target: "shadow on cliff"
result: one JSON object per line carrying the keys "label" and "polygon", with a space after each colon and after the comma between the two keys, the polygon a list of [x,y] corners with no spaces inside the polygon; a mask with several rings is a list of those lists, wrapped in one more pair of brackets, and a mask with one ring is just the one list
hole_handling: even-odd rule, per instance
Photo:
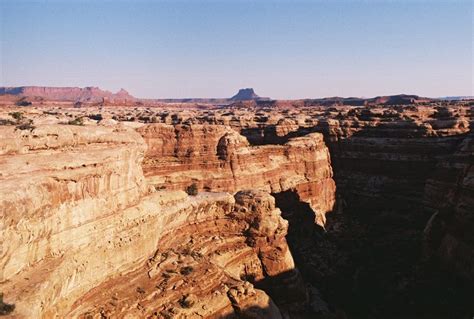
{"label": "shadow on cliff", "polygon": [[300,127],[296,130],[288,133],[288,134],[280,136],[277,133],[277,129],[276,125],[269,125],[264,127],[250,128],[245,128],[241,129],[240,134],[246,137],[250,144],[255,146],[260,145],[282,145],[286,143],[291,139],[296,137],[300,137],[314,132],[318,132],[318,128],[314,127]]}
{"label": "shadow on cliff", "polygon": [[321,298],[317,291],[310,289],[301,280],[301,276],[296,268],[273,276],[268,276],[264,281],[254,282],[254,287],[264,291],[272,300],[249,295],[244,298],[245,294],[237,295],[228,294],[232,303],[233,313],[218,318],[233,318],[272,319],[287,318],[310,319],[347,319],[342,312],[337,313],[328,308],[326,303]]}
{"label": "shadow on cliff", "polygon": [[[423,200],[426,183],[435,169],[440,155],[450,157],[469,133],[444,138],[438,146],[430,142],[427,149],[415,149],[419,144],[415,138],[425,138],[423,128],[404,137],[389,130],[382,134],[375,128],[362,129],[343,140],[331,141],[325,127],[309,129],[323,133],[331,155],[335,181],[337,202],[335,210],[326,215],[327,221],[324,229],[314,224],[314,214],[307,204],[300,202],[297,194],[290,191],[273,194],[284,218],[289,221],[288,242],[297,266],[306,281],[321,291],[324,299],[335,309],[341,309],[351,318],[470,318],[474,312],[473,284],[444,269],[433,260],[425,261],[422,255],[423,230],[433,212],[425,208]],[[395,151],[400,153],[384,158],[372,156],[371,152],[389,154]],[[372,141],[372,137],[387,138],[382,144]],[[292,132],[296,135],[305,135],[305,130]],[[412,161],[409,157],[414,151],[419,152]],[[273,141],[269,137],[260,141],[265,143]],[[355,152],[362,154],[359,158],[351,156]],[[402,155],[407,155],[407,159],[395,160]]]}

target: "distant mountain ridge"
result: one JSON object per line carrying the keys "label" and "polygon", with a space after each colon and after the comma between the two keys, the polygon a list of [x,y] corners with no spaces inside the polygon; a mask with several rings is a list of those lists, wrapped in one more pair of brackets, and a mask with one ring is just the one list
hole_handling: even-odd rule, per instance
{"label": "distant mountain ridge", "polygon": [[474,98],[474,96],[447,96],[445,97],[440,97],[437,99],[446,100],[456,101],[465,100],[473,100]]}
{"label": "distant mountain ridge", "polygon": [[105,100],[112,101],[134,101],[137,99],[130,95],[126,90],[122,89],[115,93],[95,87],[86,87],[82,88],[76,87],[52,87],[30,86],[23,86],[21,87],[0,87],[0,95],[13,95],[25,98],[41,98],[47,100],[82,102],[101,102]]}
{"label": "distant mountain ridge", "polygon": [[[230,98],[181,98],[159,99],[146,99],[136,98],[123,89],[115,93],[95,87],[54,87],[32,86],[23,86],[19,87],[0,87],[0,95],[4,101],[25,101],[35,103],[46,101],[69,102],[83,104],[108,104],[115,105],[119,104],[128,105],[141,105],[146,104],[151,105],[167,103],[195,103],[223,105],[242,102],[258,102],[258,104],[267,107],[271,105],[276,105],[275,101],[267,97],[261,97],[255,93],[254,88],[242,88],[235,95]],[[296,101],[304,101],[304,105],[319,105],[323,106],[344,105],[358,106],[379,105],[404,105],[421,103],[425,103],[437,100],[462,99],[471,97],[450,97],[434,99],[416,95],[400,94],[399,95],[383,96],[379,96],[371,98],[349,97],[330,97],[310,99],[300,99]]]}
{"label": "distant mountain ridge", "polygon": [[307,99],[310,101],[323,105],[350,105],[354,106],[375,105],[375,104],[382,105],[403,105],[420,103],[433,101],[433,99],[420,96],[416,95],[398,94],[400,95],[383,96],[379,96],[371,98],[347,97],[349,98],[337,97],[331,97],[315,99]]}

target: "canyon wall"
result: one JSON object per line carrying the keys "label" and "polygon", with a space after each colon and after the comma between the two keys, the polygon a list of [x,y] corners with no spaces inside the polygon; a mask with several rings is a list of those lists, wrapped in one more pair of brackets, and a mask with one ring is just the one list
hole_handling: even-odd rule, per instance
{"label": "canyon wall", "polygon": [[[96,126],[44,125],[22,131],[13,127],[1,127],[0,153],[1,191],[0,207],[1,215],[0,234],[2,239],[0,289],[4,296],[2,304],[15,304],[13,316],[21,318],[77,317],[130,315],[167,317],[180,316],[230,317],[251,316],[258,318],[279,318],[281,309],[290,304],[293,310],[306,304],[307,293],[286,242],[287,222],[281,218],[273,197],[264,191],[240,191],[233,195],[226,193],[202,193],[192,197],[181,191],[150,188],[145,181],[141,166],[146,146],[139,134],[122,126],[106,127]],[[272,302],[275,297],[280,309]]]}
{"label": "canyon wall", "polygon": [[[227,193],[202,193],[193,198],[180,191],[174,191],[174,200],[168,201],[161,214],[156,217],[160,220],[155,230],[163,230],[157,249],[148,262],[132,272],[120,275],[102,284],[77,301],[68,316],[80,316],[101,314],[107,316],[117,316],[128,315],[140,317],[156,316],[161,318],[174,317],[182,318],[189,317],[222,318],[227,316],[243,314],[257,318],[280,318],[280,311],[263,291],[255,288],[249,281],[253,282],[257,285],[264,280],[272,281],[271,295],[278,296],[278,290],[284,289],[283,302],[304,302],[306,298],[304,287],[294,264],[285,239],[287,224],[280,216],[279,210],[275,208],[274,199],[267,193],[250,191],[237,193],[234,197]],[[288,285],[281,286],[285,278]]]}
{"label": "canyon wall", "polygon": [[[95,121],[97,110],[68,109],[68,117],[87,116],[86,127],[42,124],[59,122],[65,113],[32,111],[32,127],[0,126],[0,235],[3,241],[0,256],[0,292],[4,293],[4,303],[16,305],[13,317],[109,317],[129,315],[139,317],[275,318],[330,311],[318,293],[336,310],[353,318],[427,316],[434,318],[466,316],[472,309],[474,241],[472,234],[474,205],[472,128],[470,108],[418,106],[358,108],[351,107],[247,110],[234,107],[211,110],[102,109],[105,120]],[[194,197],[182,192],[195,183],[199,193]]]}
{"label": "canyon wall", "polygon": [[[133,244],[121,245],[127,225],[136,221],[123,219],[117,213],[138,202],[147,191],[140,165],[146,147],[138,134],[128,131],[103,128],[88,129],[71,126],[43,126],[32,130],[17,130],[12,127],[1,127],[1,197],[0,201],[2,249],[0,283],[6,299],[16,302],[16,315],[27,317],[48,316],[68,307],[74,299],[115,272],[126,269],[138,260],[146,258],[148,250],[155,246],[154,242],[144,243],[134,248]],[[127,238],[132,241],[139,236],[131,231]],[[137,215],[129,218],[139,220]]]}
{"label": "canyon wall", "polygon": [[199,189],[205,190],[234,192],[243,189],[259,189],[274,193],[294,189],[302,201],[309,203],[315,213],[315,221],[323,226],[325,222],[325,214],[333,209],[335,198],[335,190],[329,153],[321,134],[316,133],[293,139],[282,145],[250,146],[247,139],[226,125],[179,125],[151,124],[138,129],[148,146],[143,165],[144,173],[150,183],[159,189],[183,189],[195,182]]}
{"label": "canyon wall", "polygon": [[465,280],[474,282],[474,238],[472,232],[474,228],[474,137],[471,132],[461,143],[451,157],[440,161],[426,185],[424,198],[426,205],[432,209],[433,214],[426,226],[424,233],[425,254],[427,258],[437,258],[452,272],[458,274]]}
{"label": "canyon wall", "polygon": [[470,132],[471,111],[469,107],[455,106],[410,106],[406,107],[340,108],[269,111],[246,112],[240,109],[226,110],[218,114],[179,118],[175,121],[225,124],[245,136],[253,147],[268,147],[283,146],[289,141],[318,132],[322,133],[330,151],[337,189],[337,201],[334,212],[327,215],[326,233],[307,227],[311,209],[303,204],[293,192],[284,191],[274,195],[284,217],[290,221],[288,240],[297,264],[305,279],[321,290],[329,302],[355,316],[376,312],[379,316],[391,316],[396,313],[415,313],[421,309],[430,309],[433,315],[449,315],[455,307],[457,314],[465,313],[470,300],[466,297],[472,282],[472,253],[474,245],[467,229],[471,229],[472,193],[470,170],[473,161]]}

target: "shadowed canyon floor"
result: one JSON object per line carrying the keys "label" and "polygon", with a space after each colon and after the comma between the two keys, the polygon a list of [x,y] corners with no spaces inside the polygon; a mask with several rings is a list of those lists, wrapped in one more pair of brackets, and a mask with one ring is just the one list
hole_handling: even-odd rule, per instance
{"label": "shadowed canyon floor", "polygon": [[42,101],[42,105],[0,107],[0,236],[3,240],[0,255],[0,315],[13,318],[125,318],[471,318],[474,312],[474,145],[472,127],[472,103],[427,101],[406,105],[334,106],[298,102],[248,101],[224,105],[191,103],[127,106],[73,106]]}

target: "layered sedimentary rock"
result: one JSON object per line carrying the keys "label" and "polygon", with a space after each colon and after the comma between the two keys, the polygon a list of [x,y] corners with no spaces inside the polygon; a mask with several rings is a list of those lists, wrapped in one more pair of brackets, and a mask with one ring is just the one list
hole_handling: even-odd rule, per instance
{"label": "layered sedimentary rock", "polygon": [[437,164],[436,168],[425,188],[425,202],[434,212],[427,224],[424,233],[425,257],[437,258],[452,272],[469,281],[474,282],[474,238],[472,232],[474,228],[474,139],[471,133],[462,142],[451,157],[445,159]]}
{"label": "layered sedimentary rock", "polygon": [[[159,221],[157,230],[162,232],[156,251],[148,261],[135,271],[117,276],[97,287],[76,302],[69,316],[82,316],[100,314],[120,317],[127,315],[142,317],[156,316],[160,318],[175,317],[196,317],[215,318],[232,317],[240,314],[260,318],[280,318],[280,311],[263,291],[255,288],[248,280],[258,285],[263,281],[274,281],[269,293],[278,297],[278,289],[284,289],[285,302],[304,301],[306,297],[304,287],[296,270],[285,239],[287,224],[280,216],[279,210],[275,208],[274,200],[269,194],[262,192],[238,192],[235,197],[225,193],[204,193],[194,197],[188,197],[182,192],[176,190],[174,201],[168,200],[162,210],[164,214],[158,215]],[[289,284],[280,287],[285,278]]]}
{"label": "layered sedimentary rock", "polygon": [[302,201],[308,202],[316,213],[316,220],[320,225],[324,225],[326,212],[332,210],[335,198],[335,187],[332,175],[329,152],[325,145],[321,134],[316,133],[293,139],[282,145],[250,146],[247,140],[228,126],[216,125],[177,125],[153,124],[142,127],[138,130],[145,140],[148,146],[143,166],[145,174],[151,184],[158,188],[175,189],[183,189],[195,182],[199,189],[232,192],[243,189],[261,189],[273,193],[289,190],[295,190]]}
{"label": "layered sedimentary rock", "polygon": [[469,130],[468,120],[460,114],[447,118],[437,118],[437,113],[430,110],[405,111],[401,113],[395,111],[381,109],[379,110],[352,110],[340,119],[329,119],[318,124],[318,130],[322,130],[327,137],[333,160],[333,166],[337,173],[335,177],[341,192],[350,206],[358,205],[366,208],[384,202],[389,198],[400,204],[421,204],[423,196],[425,183],[439,161],[451,155],[463,138],[462,134]]}
{"label": "layered sedimentary rock", "polygon": [[[66,309],[74,299],[115,272],[130,266],[137,260],[145,258],[147,250],[154,246],[152,242],[134,247],[121,245],[128,223],[117,213],[129,206],[137,203],[146,191],[140,164],[146,147],[137,133],[116,129],[96,128],[92,130],[71,126],[41,126],[32,131],[1,127],[1,173],[0,200],[2,251],[0,263],[0,275],[1,289],[6,299],[16,303],[16,315],[26,317],[48,316]],[[127,240],[132,242],[141,235],[128,230]]]}
{"label": "layered sedimentary rock", "polygon": [[[148,188],[143,175],[141,165],[146,146],[139,134],[122,127],[88,127],[47,125],[25,130],[2,126],[0,146],[1,198],[0,202],[1,220],[0,229],[2,241],[0,290],[4,295],[3,303],[16,306],[12,315],[22,318],[89,316],[156,315],[160,317],[202,315],[206,317],[249,315],[259,318],[279,318],[280,311],[266,292],[278,299],[279,304],[301,305],[307,300],[306,292],[285,240],[288,224],[281,217],[272,197],[264,191],[244,191],[233,196],[227,193],[204,193],[192,197],[181,191],[155,191]],[[254,284],[266,290],[255,289]]]}
{"label": "layered sedimentary rock", "polygon": [[[313,101],[269,101],[265,104],[243,101],[227,107],[175,109],[186,105],[166,107],[45,109],[29,107],[0,111],[2,130],[1,180],[2,236],[13,243],[11,247],[2,243],[0,292],[5,294],[0,310],[9,309],[5,304],[16,304],[15,314],[21,317],[52,316],[89,316],[224,317],[293,317],[295,309],[310,308],[324,313],[335,308],[351,317],[395,318],[425,315],[433,318],[464,317],[472,313],[473,263],[472,213],[473,209],[472,164],[472,137],[468,102],[394,106],[355,107],[343,106],[326,107],[312,105]],[[82,117],[86,127],[43,125],[49,123],[66,123]],[[199,195],[189,197],[182,191],[195,182]],[[24,112],[22,122],[12,111]],[[138,128],[138,135],[124,127]],[[144,178],[139,164],[143,156]]]}

